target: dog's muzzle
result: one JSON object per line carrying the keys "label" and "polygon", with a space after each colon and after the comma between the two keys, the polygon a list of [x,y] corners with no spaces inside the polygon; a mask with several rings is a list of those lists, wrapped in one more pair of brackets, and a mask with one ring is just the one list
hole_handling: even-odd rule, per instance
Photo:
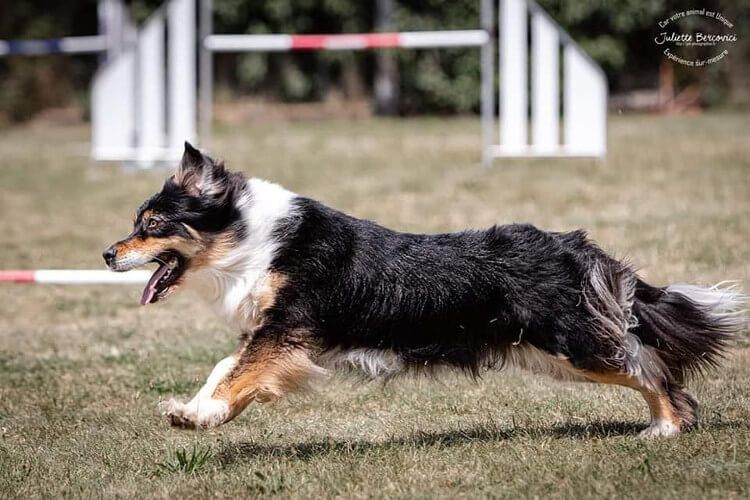
{"label": "dog's muzzle", "polygon": [[105,250],[102,254],[102,256],[106,264],[110,268],[112,268],[113,263],[117,255],[117,251],[114,245],[112,245]]}

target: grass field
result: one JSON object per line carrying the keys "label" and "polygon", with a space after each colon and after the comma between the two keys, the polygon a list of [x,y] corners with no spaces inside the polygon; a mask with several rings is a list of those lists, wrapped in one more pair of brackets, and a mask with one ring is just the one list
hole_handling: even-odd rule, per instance
{"label": "grass field", "polygon": [[[199,433],[171,429],[157,411],[157,401],[169,397],[190,398],[215,362],[233,350],[235,335],[200,305],[179,294],[156,306],[138,307],[139,287],[56,287],[0,285],[0,497],[170,497],[239,496],[324,497],[584,497],[665,498],[740,497],[750,496],[750,349],[745,338],[720,371],[690,385],[703,404],[701,426],[672,440],[642,441],[635,434],[647,421],[647,409],[639,395],[622,388],[557,383],[523,373],[490,373],[477,384],[448,375],[436,381],[401,380],[386,385],[333,378],[318,387],[316,394],[249,408],[239,419],[217,430]],[[647,281],[713,283],[730,277],[750,289],[750,116],[737,114],[685,117],[612,117],[608,160],[501,161],[489,172],[478,168],[479,125],[473,119],[271,123],[219,130],[215,147],[234,168],[275,181],[341,209],[405,231],[434,232],[524,220],[554,231],[585,227],[605,249],[638,265]],[[139,172],[90,165],[86,157],[87,129],[34,127],[3,130],[0,141],[0,268],[102,267],[100,253],[107,244],[127,233],[134,210],[146,196],[159,188],[165,172]]]}

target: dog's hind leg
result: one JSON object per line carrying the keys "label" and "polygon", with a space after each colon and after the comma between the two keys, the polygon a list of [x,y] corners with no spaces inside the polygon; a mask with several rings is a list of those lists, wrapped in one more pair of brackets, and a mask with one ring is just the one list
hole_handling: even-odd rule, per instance
{"label": "dog's hind leg", "polygon": [[586,372],[585,376],[593,382],[619,385],[629,387],[640,392],[646,401],[650,410],[651,422],[649,426],[640,433],[642,437],[670,436],[680,432],[680,421],[670,402],[669,394],[662,391],[643,385],[638,378],[625,374],[612,372],[608,373]]}
{"label": "dog's hind leg", "polygon": [[651,417],[651,423],[640,435],[644,437],[653,437],[674,435],[694,424],[697,417],[697,403],[670,374],[667,368],[654,351],[649,346],[642,346],[633,338],[626,357],[619,362],[619,368],[609,364],[601,364],[598,369],[576,367],[565,356],[549,354],[525,344],[513,348],[506,353],[508,363],[538,373],[546,374],[558,380],[583,381],[624,386],[636,390],[641,393],[648,405]]}
{"label": "dog's hind leg", "polygon": [[581,370],[586,378],[595,382],[623,385],[639,391],[647,402],[651,413],[651,424],[640,434],[644,437],[668,436],[676,434],[695,423],[697,419],[697,402],[682,388],[683,377],[670,368],[662,352],[655,346],[646,344],[635,332],[639,331],[639,318],[634,312],[635,294],[638,284],[637,275],[625,265],[612,261],[599,261],[591,268],[588,286],[583,291],[585,309],[589,316],[589,321],[583,324],[589,327],[587,334],[580,337],[579,342],[572,346],[571,353],[585,353],[577,357],[571,355],[571,362]]}
{"label": "dog's hind leg", "polygon": [[172,400],[162,403],[160,406],[172,425],[176,427],[206,429],[221,425],[231,420],[243,411],[251,401],[266,402],[303,388],[313,376],[326,372],[311,361],[308,349],[298,344],[286,343],[276,339],[272,340],[266,337],[256,339],[244,345],[232,356],[226,358],[218,363],[197,395],[189,403],[182,403]]}
{"label": "dog's hind leg", "polygon": [[642,437],[649,438],[675,435],[696,423],[698,405],[695,399],[678,383],[671,378],[669,373],[657,359],[648,359],[654,355],[644,346],[641,356],[645,366],[635,372],[626,373],[617,371],[582,371],[582,375],[593,382],[625,386],[634,389],[641,393],[649,407],[651,420],[650,425],[640,433]]}

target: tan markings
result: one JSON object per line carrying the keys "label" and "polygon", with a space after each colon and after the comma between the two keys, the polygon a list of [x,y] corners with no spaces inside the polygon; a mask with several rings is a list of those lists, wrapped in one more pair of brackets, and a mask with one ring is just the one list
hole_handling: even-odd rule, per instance
{"label": "tan markings", "polygon": [[641,391],[643,396],[649,407],[652,421],[669,421],[679,429],[681,428],[681,420],[676,414],[669,398],[667,395],[658,393],[653,391]]}
{"label": "tan markings", "polygon": [[603,372],[581,371],[585,377],[597,383],[619,385],[629,387],[638,390],[641,385],[638,381],[638,379],[629,375],[615,372]]}
{"label": "tan markings", "polygon": [[238,307],[238,316],[251,324],[260,325],[262,321],[262,317],[265,312],[275,304],[277,296],[281,288],[286,284],[287,280],[286,276],[279,273],[269,272],[256,292],[244,298],[240,303]]}
{"label": "tan markings", "polygon": [[255,297],[259,313],[263,312],[274,305],[279,291],[287,282],[287,277],[281,273],[271,272],[267,276],[264,285],[261,290],[261,293]]}
{"label": "tan markings", "polygon": [[154,214],[153,210],[149,209],[146,209],[141,215],[141,220],[147,220]]}
{"label": "tan markings", "polygon": [[669,421],[679,429],[681,425],[681,420],[676,414],[673,406],[670,401],[669,396],[664,392],[657,391],[641,382],[639,378],[624,374],[613,372],[599,372],[583,371],[584,376],[595,382],[606,384],[612,384],[624,386],[631,388],[640,392],[648,404],[652,421]]}
{"label": "tan markings", "polygon": [[254,351],[250,355],[242,358],[232,372],[219,383],[213,393],[212,398],[228,401],[229,415],[226,421],[230,420],[240,413],[252,401],[266,402],[279,398],[288,393],[295,392],[306,388],[313,377],[326,372],[312,362],[308,351],[302,347],[284,348],[270,345]]}
{"label": "tan markings", "polygon": [[178,236],[160,237],[162,238],[149,236],[145,238],[135,237],[117,244],[116,249],[118,253],[125,254],[129,252],[134,251],[147,255],[155,256],[167,250],[176,250],[188,257],[195,255],[200,249],[200,244],[196,242]]}
{"label": "tan markings", "polygon": [[231,232],[222,233],[211,237],[206,237],[190,226],[182,224],[190,234],[191,238],[175,235],[163,237],[148,236],[144,238],[136,236],[124,241],[117,243],[115,247],[118,253],[124,255],[130,252],[135,251],[148,256],[156,256],[166,251],[171,250],[180,252],[183,256],[191,259],[191,268],[210,267],[220,259],[225,257],[235,248],[236,242],[234,236]]}
{"label": "tan markings", "polygon": [[196,268],[201,267],[210,267],[219,260],[227,256],[232,250],[236,248],[236,242],[233,234],[229,232],[225,233],[221,233],[209,239],[204,237],[197,231],[188,225],[184,225],[196,241],[201,246],[201,251],[196,254],[191,266]]}

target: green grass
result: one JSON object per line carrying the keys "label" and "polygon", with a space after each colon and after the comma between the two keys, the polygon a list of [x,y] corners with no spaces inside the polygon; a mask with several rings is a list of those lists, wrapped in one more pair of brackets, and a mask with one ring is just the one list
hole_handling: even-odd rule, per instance
{"label": "green grass", "polygon": [[210,447],[200,448],[194,445],[189,452],[185,449],[178,449],[165,461],[156,464],[157,468],[154,474],[158,476],[173,474],[194,474],[199,473],[206,469],[213,455],[213,453]]}
{"label": "green grass", "polygon": [[[337,377],[320,384],[315,394],[251,407],[237,420],[217,430],[199,433],[171,429],[156,408],[160,398],[190,398],[215,363],[233,350],[236,335],[205,308],[178,294],[159,306],[138,307],[139,287],[68,287],[0,285],[0,497],[133,497],[218,496],[343,497],[617,497],[642,498],[748,497],[750,485],[750,353],[746,340],[732,352],[724,368],[690,385],[702,403],[702,424],[694,431],[671,440],[643,441],[635,436],[647,420],[647,408],[638,395],[622,388],[560,383],[520,373],[489,373],[477,385],[449,374],[437,381],[413,380],[358,385]],[[750,117],[739,113],[686,117],[612,117],[608,160],[501,160],[490,172],[478,168],[479,129],[475,119],[435,119],[388,121],[266,123],[218,130],[215,148],[232,167],[269,179],[346,211],[403,230],[433,232],[524,220],[554,231],[583,227],[606,249],[633,262],[648,281],[712,283],[731,277],[750,290]],[[94,166],[86,158],[87,129],[30,127],[3,130],[0,143],[0,269],[54,267],[102,268],[100,250],[128,232],[132,215],[142,199],[159,188],[165,172],[123,171],[114,166]]]}

